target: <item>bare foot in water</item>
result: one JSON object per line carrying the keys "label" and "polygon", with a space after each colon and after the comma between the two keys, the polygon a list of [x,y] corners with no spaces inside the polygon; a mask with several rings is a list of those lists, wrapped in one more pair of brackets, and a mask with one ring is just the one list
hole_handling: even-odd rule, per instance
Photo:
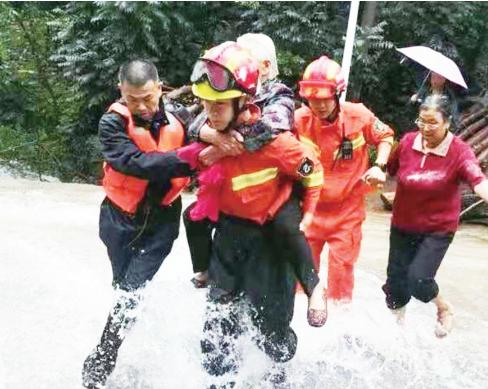
{"label": "bare foot in water", "polygon": [[454,314],[450,305],[446,303],[445,307],[438,308],[437,315],[437,322],[435,330],[435,334],[438,338],[442,338],[446,336],[451,332],[453,325],[453,318]]}
{"label": "bare foot in water", "polygon": [[392,309],[390,310],[396,318],[397,324],[402,325],[404,324],[405,320],[406,306],[403,306],[403,307],[395,309]]}
{"label": "bare foot in water", "polygon": [[325,323],[327,319],[327,300],[326,291],[319,282],[314,289],[311,296],[309,298],[308,309],[307,314],[307,318],[309,325],[316,327],[322,327]]}

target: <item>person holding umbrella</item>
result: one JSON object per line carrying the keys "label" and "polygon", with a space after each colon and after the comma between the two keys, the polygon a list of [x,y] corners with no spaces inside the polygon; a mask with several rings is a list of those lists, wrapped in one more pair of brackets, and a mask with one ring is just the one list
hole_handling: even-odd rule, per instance
{"label": "person holding umbrella", "polygon": [[419,110],[419,116],[416,121],[418,132],[406,134],[391,157],[387,165],[388,174],[397,177],[397,189],[394,202],[390,234],[390,246],[386,282],[382,288],[386,296],[386,305],[402,319],[408,302],[412,296],[423,302],[433,301],[437,308],[437,323],[435,334],[439,337],[445,337],[452,329],[453,312],[451,306],[439,293],[439,287],[435,280],[436,273],[453,238],[458,226],[460,207],[460,182],[467,182],[481,198],[488,202],[488,181],[483,173],[473,152],[469,146],[449,131],[452,125],[451,106],[447,97],[442,95],[430,95],[422,103]]}
{"label": "person holding umbrella", "polygon": [[448,97],[451,104],[451,111],[453,114],[453,122],[457,124],[459,120],[460,110],[459,105],[460,95],[459,91],[460,87],[454,84],[441,75],[435,72],[429,71],[425,77],[424,81],[418,91],[411,96],[411,102],[417,106],[419,106],[425,99],[428,95],[435,94],[442,94]]}
{"label": "person holding umbrella", "polygon": [[[396,50],[406,57],[402,59],[401,63],[406,60],[412,61],[416,68],[422,69],[424,74],[422,82],[417,92],[411,96],[410,102],[415,105],[415,112],[428,95],[435,94],[445,95],[450,105],[451,119],[452,124],[451,131],[457,131],[459,115],[459,110],[458,97],[463,93],[467,93],[467,85],[459,68],[454,61],[438,51],[426,46],[410,46],[412,47],[398,48]],[[387,209],[391,210],[395,195],[395,192],[383,192],[380,197]],[[401,139],[406,133],[415,132],[415,128],[409,128],[399,134]],[[466,92],[459,92],[462,90]]]}
{"label": "person holding umbrella", "polygon": [[418,107],[429,94],[439,94],[446,95],[449,99],[449,101],[452,106],[450,110],[454,124],[458,124],[460,109],[460,101],[468,91],[467,85],[459,68],[453,60],[441,53],[428,47],[422,46],[414,46],[410,47],[396,49],[407,58],[415,62],[419,67],[427,70],[424,74],[422,82],[417,92],[411,96],[410,101]]}

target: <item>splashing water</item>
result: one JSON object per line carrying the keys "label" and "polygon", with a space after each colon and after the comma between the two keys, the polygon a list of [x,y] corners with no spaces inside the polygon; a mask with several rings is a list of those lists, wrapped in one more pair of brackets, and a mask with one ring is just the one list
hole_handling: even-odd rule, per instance
{"label": "splashing water", "polygon": [[[114,297],[111,288],[110,266],[105,249],[97,237],[98,208],[102,195],[98,188],[86,185],[46,184],[11,180],[3,184],[0,179],[0,232],[2,236],[0,286],[3,316],[0,322],[0,389],[81,389],[81,364],[99,339]],[[370,214],[366,222],[362,257],[358,263],[353,303],[349,305],[329,305],[329,320],[323,328],[311,328],[306,321],[306,297],[297,295],[292,326],[298,336],[298,348],[295,357],[285,365],[288,385],[292,389],[391,388],[486,388],[487,374],[488,318],[482,298],[486,295],[486,242],[481,238],[485,230],[466,229],[458,234],[448,254],[441,269],[441,286],[453,300],[455,312],[454,330],[444,339],[437,339],[434,334],[436,314],[433,304],[423,304],[413,300],[408,305],[404,326],[399,326],[385,305],[381,286],[386,268],[388,215]],[[204,389],[209,381],[201,365],[200,343],[206,302],[205,290],[195,290],[190,282],[191,266],[183,228],[173,250],[148,288],[139,308],[139,317],[120,350],[117,366],[107,385],[107,389]],[[236,388],[272,388],[268,375],[274,364],[255,346],[253,330],[240,339],[241,361]],[[381,261],[375,270],[373,260]]]}
{"label": "splashing water", "polygon": [[[405,388],[478,388],[484,385],[488,360],[480,343],[462,327],[456,327],[448,337],[440,340],[434,336],[435,310],[433,304],[424,304],[413,301],[408,306],[405,323],[401,325],[397,324],[395,318],[384,306],[380,279],[365,272],[357,272],[356,299],[349,305],[329,304],[329,321],[320,329],[309,327],[306,321],[306,299],[304,295],[297,295],[295,316],[292,325],[300,339],[295,359],[285,364],[287,380],[290,388]],[[116,370],[107,385],[108,389],[193,388],[205,388],[209,382],[200,364],[200,341],[204,314],[205,292],[194,290],[187,280],[163,285],[150,285],[145,303],[145,312],[122,348]],[[257,334],[251,331],[240,339],[242,357],[240,369],[236,381],[238,388],[273,388],[272,384],[265,378],[274,365],[257,347],[252,339]],[[171,301],[171,309],[166,308]]]}

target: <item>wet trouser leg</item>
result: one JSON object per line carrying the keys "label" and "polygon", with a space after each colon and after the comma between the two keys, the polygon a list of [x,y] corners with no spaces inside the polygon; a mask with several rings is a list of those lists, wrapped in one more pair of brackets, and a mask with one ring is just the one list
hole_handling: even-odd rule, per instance
{"label": "wet trouser leg", "polygon": [[106,246],[112,266],[114,287],[116,287],[116,301],[109,315],[99,343],[93,351],[84,362],[82,376],[84,385],[89,388],[94,388],[98,385],[103,385],[115,367],[118,351],[127,333],[135,322],[137,310],[144,285],[152,279],[171,250],[174,241],[178,236],[181,207],[181,200],[176,200],[172,206],[162,209],[154,209],[152,214],[148,214],[141,220],[125,215],[105,202],[102,205],[100,217],[100,237]]}
{"label": "wet trouser leg", "polygon": [[453,238],[453,234],[430,234],[425,236],[420,244],[416,255],[410,266],[408,276],[409,284],[409,288],[413,297],[423,302],[428,302],[438,296],[439,288],[435,280],[435,276],[442,261]]}
{"label": "wet trouser leg", "polygon": [[132,328],[136,319],[136,313],[140,300],[140,295],[137,291],[129,292],[118,290],[116,302],[109,315],[99,343],[84,361],[82,373],[82,384],[87,388],[93,389],[105,384],[109,376],[115,368],[118,352],[128,331]]}
{"label": "wet trouser leg", "polygon": [[301,221],[302,215],[299,199],[293,196],[279,211],[270,225],[274,245],[279,252],[283,260],[290,263],[294,273],[307,296],[310,297],[315,287],[319,281],[311,250],[303,232],[298,228]]}
{"label": "wet trouser leg", "polygon": [[123,280],[130,262],[134,254],[134,250],[130,243],[137,235],[139,224],[135,216],[130,216],[115,208],[108,199],[104,199],[100,209],[99,226],[99,234],[100,238],[107,248],[108,255],[111,265],[113,278],[112,281],[114,287]]}
{"label": "wet trouser leg", "polygon": [[326,242],[329,246],[328,267],[328,298],[338,300],[351,300],[354,286],[354,265],[359,255],[361,240],[361,223],[349,229],[339,228],[334,232],[324,236],[325,240],[312,238],[308,239],[309,244],[314,258],[315,265],[318,269],[320,262],[320,256]]}
{"label": "wet trouser leg", "polygon": [[359,256],[362,235],[361,228],[362,221],[358,221],[355,225],[341,227],[327,237],[327,242],[329,246],[328,267],[328,297],[337,300],[351,300],[354,286],[354,266]]}
{"label": "wet trouser leg", "polygon": [[335,203],[319,203],[314,215],[314,219],[311,226],[307,231],[307,236],[314,258],[315,263],[318,271],[320,262],[320,255],[325,243],[329,245],[328,268],[328,298],[335,300],[351,300],[354,286],[354,266],[359,256],[362,234],[361,227],[365,217],[364,197],[360,196],[350,196],[341,202]]}
{"label": "wet trouser leg", "polygon": [[149,227],[149,231],[141,236],[131,247],[134,253],[128,265],[124,275],[119,284],[122,289],[127,290],[134,290],[143,287],[145,283],[151,280],[160,268],[164,260],[171,252],[174,242],[178,235],[179,226],[179,222],[159,223],[153,226]]}
{"label": "wet trouser leg", "polygon": [[280,319],[274,318],[270,320],[269,313],[260,314],[254,306],[249,304],[245,298],[231,298],[227,301],[218,301],[209,296],[201,344],[203,366],[210,375],[218,377],[227,375],[226,382],[231,383],[239,368],[240,360],[237,344],[239,336],[244,332],[240,324],[243,314],[249,314],[252,322],[258,330],[255,340],[259,348],[264,352],[275,362],[281,363],[289,361],[295,355],[298,339],[292,328],[280,322]]}
{"label": "wet trouser leg", "polygon": [[[220,220],[216,230],[209,270],[210,284],[209,293],[210,301],[230,301],[231,306],[237,303],[229,296],[240,296],[250,302],[251,317],[260,333],[258,344],[269,357],[278,362],[285,362],[293,357],[296,350],[297,338],[290,326],[293,313],[295,283],[290,265],[281,259],[272,243],[270,226],[264,227],[240,219],[223,216]],[[207,316],[202,347],[204,366],[211,375],[216,375],[237,370],[236,357],[228,359],[227,355],[234,353],[234,347],[227,340],[222,343],[218,335],[224,331],[220,328],[231,328],[228,332],[239,335],[240,331],[235,321],[218,315],[216,316]],[[215,330],[218,336],[212,335]]]}
{"label": "wet trouser leg", "polygon": [[209,295],[207,303],[206,316],[201,343],[202,357],[203,366],[210,375],[218,377],[228,374],[228,381],[232,383],[233,375],[237,373],[239,362],[239,357],[237,347],[237,339],[241,333],[239,322],[239,307],[237,303],[237,299],[233,299],[233,302],[227,301],[219,301],[219,299]]}
{"label": "wet trouser leg", "polygon": [[408,279],[408,274],[409,266],[414,257],[417,250],[417,245],[416,241],[412,235],[405,234],[393,227],[390,232],[390,244],[387,271],[387,279],[385,284],[382,288],[386,295],[386,303],[389,309],[399,309],[408,303],[411,297],[409,290]]}
{"label": "wet trouser leg", "polygon": [[208,270],[209,263],[212,245],[212,231],[215,225],[214,223],[207,219],[196,221],[191,220],[189,214],[192,207],[197,203],[193,203],[188,207],[187,207],[183,214],[183,219],[189,248],[194,272],[202,272]]}
{"label": "wet trouser leg", "polygon": [[436,273],[454,236],[448,233],[424,234],[409,233],[391,226],[389,257],[387,271],[387,280],[383,287],[386,297],[387,306],[391,309],[397,309],[407,304],[412,296],[424,302],[429,302],[438,295],[439,289],[435,279]]}
{"label": "wet trouser leg", "polygon": [[295,355],[298,341],[297,335],[289,325],[276,327],[270,326],[267,322],[267,320],[254,311],[253,323],[255,324],[258,329],[260,334],[256,340],[258,345],[274,362],[283,363],[292,359]]}

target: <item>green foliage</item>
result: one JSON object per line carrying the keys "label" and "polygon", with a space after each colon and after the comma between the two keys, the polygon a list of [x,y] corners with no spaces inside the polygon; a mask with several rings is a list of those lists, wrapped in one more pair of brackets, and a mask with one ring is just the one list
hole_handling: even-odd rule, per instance
{"label": "green foliage", "polygon": [[30,132],[17,128],[0,126],[0,161],[4,164],[22,173],[26,170],[37,173],[41,177],[44,175],[51,175],[68,180],[72,180],[71,176],[66,174],[66,168],[62,165],[68,151],[66,139],[62,132],[54,132],[48,133],[41,129],[36,129],[36,131]]}
{"label": "green foliage", "polygon": [[279,78],[294,89],[298,89],[297,88],[298,81],[305,68],[307,64],[306,60],[300,56],[289,51],[281,50],[277,50],[277,58],[279,70]]}
{"label": "green foliage", "polygon": [[59,48],[51,58],[62,69],[64,77],[72,82],[73,86],[82,97],[83,110],[76,123],[70,126],[72,143],[73,157],[70,168],[90,176],[97,176],[99,170],[94,166],[100,166],[101,156],[98,150],[92,147],[97,131],[98,120],[111,102],[118,98],[117,81],[117,71],[121,64],[135,58],[144,58],[152,61],[156,64],[163,82],[170,85],[179,85],[187,83],[194,63],[204,48],[226,39],[230,39],[229,31],[239,18],[237,9],[222,3],[146,2],[71,2],[57,12],[66,19],[66,23],[61,22],[55,41]]}
{"label": "green foliage", "polygon": [[274,41],[278,51],[278,59],[280,71],[280,77],[291,86],[295,86],[306,65],[313,60],[324,54],[340,62],[343,50],[343,37],[346,32],[349,7],[349,2],[313,2],[259,2],[255,4],[242,14],[242,21],[238,27],[240,33],[251,32],[261,32],[270,36]]}
{"label": "green foliage", "polygon": [[483,89],[488,89],[488,27],[485,20],[488,12],[488,3],[482,2],[382,2],[378,5],[376,19],[377,25],[372,28],[358,28],[348,98],[360,100],[370,107],[383,119],[401,131],[411,128],[416,114],[415,109],[408,103],[410,96],[417,90],[416,80],[418,76],[411,66],[400,64],[401,55],[391,46],[400,47],[426,45],[442,52],[452,58],[468,76],[467,82],[476,92],[476,83]]}
{"label": "green foliage", "polygon": [[304,65],[313,58],[325,53],[334,56],[340,56],[342,49],[341,39],[346,27],[348,7],[346,3],[285,2],[281,3],[258,2],[233,4],[218,2],[168,2],[156,3],[133,2],[98,3],[69,3],[62,11],[70,20],[59,32],[56,40],[60,47],[53,58],[63,70],[65,77],[76,82],[85,98],[87,110],[84,116],[88,119],[83,125],[82,133],[96,133],[96,121],[107,106],[117,95],[116,84],[118,67],[124,62],[136,57],[151,59],[156,65],[164,82],[171,85],[179,85],[187,83],[193,64],[204,49],[226,40],[236,39],[240,35],[250,31],[267,33],[275,40],[278,48],[281,71],[286,81],[295,84]]}
{"label": "green foliage", "polygon": [[120,64],[136,57],[141,57],[154,61],[160,69],[167,70],[162,72],[162,78],[172,83],[185,79],[186,74],[182,74],[182,67],[178,65],[185,53],[190,56],[196,56],[199,52],[186,42],[176,49],[173,38],[190,29],[188,23],[178,10],[177,3],[163,3],[155,4],[143,2],[122,2],[104,3],[74,2],[68,4],[63,11],[68,17],[68,22],[58,34],[56,40],[60,47],[57,53],[51,57],[62,69],[65,77],[76,82],[86,97],[87,108],[103,110],[103,105],[117,96],[117,70]]}
{"label": "green foliage", "polygon": [[[138,56],[154,61],[164,82],[175,87],[188,83],[193,63],[205,49],[226,40],[233,40],[246,32],[264,32],[273,39],[277,48],[280,77],[294,89],[306,65],[314,59],[325,54],[341,63],[350,2],[254,2],[16,2],[0,3],[0,106],[0,162],[15,160],[36,171],[59,176],[64,180],[80,179],[93,182],[100,176],[101,156],[97,135],[98,120],[110,103],[117,98],[117,70],[122,63]],[[448,52],[469,76],[468,84],[475,79],[483,89],[488,89],[488,25],[485,20],[488,13],[488,2],[378,2],[373,27],[358,26],[347,99],[362,101],[383,120],[402,130],[409,128],[416,113],[408,101],[416,89],[415,70],[400,62],[401,57],[393,48],[423,44],[434,45],[437,50],[446,51],[450,44],[457,49]],[[359,21],[367,5],[362,2]]]}
{"label": "green foliage", "polygon": [[382,57],[392,50],[394,46],[392,42],[385,40],[384,35],[384,28],[387,24],[384,20],[377,25],[372,27],[364,27],[358,26],[357,28],[353,51],[354,55],[354,70],[360,70],[351,73],[350,81],[354,86],[351,91],[351,96],[360,96],[362,92],[366,91],[370,92],[371,87],[373,83],[377,84],[381,82],[381,74],[375,71],[375,64],[382,61]]}
{"label": "green foliage", "polygon": [[[25,166],[46,174],[53,174],[65,179],[72,179],[63,168],[61,161],[64,157],[67,138],[63,131],[65,123],[77,114],[76,105],[76,96],[68,93],[66,84],[60,76],[60,70],[48,60],[54,49],[52,39],[54,32],[49,23],[56,18],[51,11],[50,5],[34,3],[2,3],[0,7],[0,19],[5,28],[0,31],[0,81],[0,119],[3,124],[0,139],[0,150],[15,147],[17,158],[9,157],[21,161]],[[10,155],[2,153],[0,159],[4,160]],[[28,146],[21,146],[27,142]]]}

